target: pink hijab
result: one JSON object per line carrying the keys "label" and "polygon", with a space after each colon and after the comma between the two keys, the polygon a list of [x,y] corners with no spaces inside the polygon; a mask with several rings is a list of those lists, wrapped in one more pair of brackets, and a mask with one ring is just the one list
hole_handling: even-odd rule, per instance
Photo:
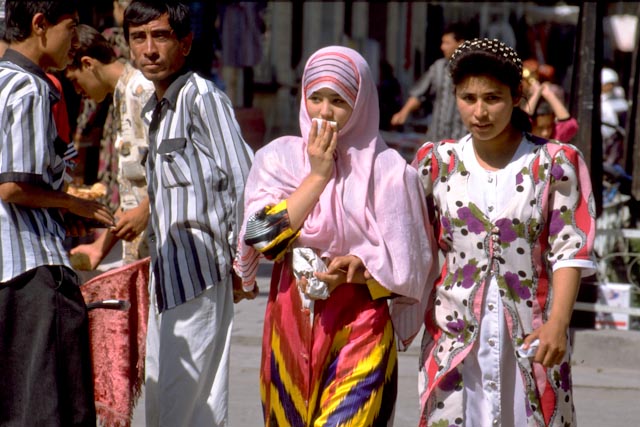
{"label": "pink hijab", "polygon": [[[313,67],[318,62],[333,57],[343,64],[349,64],[350,81],[358,83],[357,91],[350,94],[343,84],[339,92],[344,97],[356,96],[352,114],[344,128],[339,130],[336,163],[333,177],[327,185],[315,207],[305,221],[295,245],[314,248],[324,258],[350,254],[358,256],[375,279],[392,292],[418,300],[423,295],[432,258],[432,252],[426,229],[427,217],[424,194],[417,174],[396,151],[388,147],[378,134],[379,114],[377,89],[368,65],[362,56],[354,50],[339,46],[331,46],[316,51],[307,62],[303,82],[311,82],[308,88],[316,90],[322,87],[336,88],[335,73],[325,67],[327,78],[321,76],[323,67]],[[247,218],[269,205],[273,206],[291,195],[310,171],[307,153],[307,141],[312,122],[306,108],[307,88],[303,87],[299,118],[302,137],[288,136],[278,138],[257,152],[246,186],[244,206],[245,217],[240,235],[238,268],[244,283],[253,283],[257,268],[257,252],[243,241]],[[309,69],[320,76],[309,78]]]}

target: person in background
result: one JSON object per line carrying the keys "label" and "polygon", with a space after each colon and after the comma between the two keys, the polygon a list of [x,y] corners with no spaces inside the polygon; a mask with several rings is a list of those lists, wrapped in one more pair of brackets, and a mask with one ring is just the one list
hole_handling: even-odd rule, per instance
{"label": "person in background", "polygon": [[445,139],[458,139],[467,133],[456,108],[452,85],[447,69],[449,59],[454,50],[465,41],[465,29],[461,23],[450,24],[443,32],[441,46],[444,57],[435,61],[410,90],[408,99],[404,105],[391,119],[391,125],[398,126],[405,124],[410,114],[419,108],[425,102],[431,103],[432,111],[430,122],[427,132],[426,139],[430,141],[435,141]]}
{"label": "person in background", "polygon": [[44,425],[55,427],[80,426],[92,427],[96,424],[87,311],[79,287],[78,279],[72,269],[64,247],[65,225],[78,231],[83,218],[96,220],[108,226],[113,225],[113,217],[106,207],[96,202],[81,200],[62,191],[66,164],[63,158],[67,146],[58,136],[51,108],[59,99],[59,92],[45,74],[45,70],[61,70],[68,64],[78,19],[77,4],[69,0],[51,1],[7,0],[5,40],[10,44],[0,63],[0,96],[3,100],[0,146],[0,225],[4,238],[0,244],[0,365],[3,369],[0,391],[0,424],[10,426]]}
{"label": "person in background", "polygon": [[[564,103],[566,100],[564,91],[562,87],[556,83],[556,74],[555,67],[549,64],[541,64],[535,59],[531,58],[523,61],[523,93],[526,100],[533,97],[541,84],[546,84],[551,92],[560,100]],[[524,110],[530,114],[534,111],[530,109],[536,106],[536,104],[529,106]]]}
{"label": "person in background", "polygon": [[220,34],[222,45],[222,55],[223,77],[227,93],[235,107],[252,108],[255,90],[254,71],[253,67],[259,64],[263,56],[262,40],[266,27],[262,16],[266,7],[267,2],[263,0],[243,1],[233,0],[217,1],[220,24]]}
{"label": "person in background", "polygon": [[[114,211],[118,209],[120,200],[118,178],[118,154],[115,149],[116,125],[112,120],[115,116],[111,94],[106,97],[100,104],[85,96],[81,99],[73,138],[77,145],[90,145],[90,149],[80,149],[80,156],[84,161],[84,168],[81,179],[86,184],[91,184],[96,180],[104,184],[107,188],[107,196],[109,205]],[[107,28],[103,31],[103,36],[110,42],[117,57],[123,63],[129,61],[129,48],[123,34],[122,23],[123,13],[130,0],[114,0],[112,13],[114,26]]]}
{"label": "person in background", "polygon": [[463,43],[451,57],[450,68],[458,110],[470,134],[456,142],[425,142],[414,160],[435,218],[434,226],[445,261],[425,314],[425,336],[423,340],[420,375],[421,427],[435,425],[576,426],[572,396],[569,324],[581,277],[595,271],[592,250],[595,233],[595,209],[589,171],[578,149],[572,145],[531,136],[528,115],[518,107],[521,98],[522,62],[514,50],[498,40],[474,39]]}
{"label": "person in background", "polygon": [[395,150],[388,147],[379,135],[379,115],[377,90],[368,65],[360,54],[346,47],[332,46],[317,50],[307,61],[302,80],[302,97],[299,115],[302,137],[286,136],[275,140],[257,152],[245,190],[245,212],[236,265],[246,291],[254,290],[258,260],[261,255],[275,260],[264,326],[260,377],[265,426],[317,426],[324,425],[383,426],[392,421],[397,391],[397,356],[393,329],[388,306],[389,298],[403,296],[414,301],[422,299],[432,258],[426,224],[426,205],[417,174]]}
{"label": "person in background", "polygon": [[601,132],[603,143],[603,154],[605,163],[610,165],[621,164],[624,154],[624,132],[626,121],[626,117],[628,110],[628,104],[625,98],[624,91],[619,85],[618,76],[614,70],[605,66],[601,71],[601,95],[600,99],[601,113]]}
{"label": "person in background", "polygon": [[112,13],[114,25],[102,31],[102,35],[111,45],[117,58],[122,58],[128,61],[130,57],[129,48],[128,44],[124,35],[122,26],[124,17],[124,12],[132,0],[113,0],[113,9]]}
{"label": "person in background", "polygon": [[118,177],[120,205],[116,213],[117,223],[116,227],[105,230],[94,242],[77,246],[69,252],[74,255],[84,254],[88,259],[90,269],[95,269],[102,260],[119,240],[123,239],[123,263],[128,264],[149,255],[145,230],[147,226],[149,215],[149,206],[146,175],[144,164],[148,150],[147,128],[141,117],[141,111],[154,92],[153,83],[147,79],[129,63],[118,61],[112,46],[96,29],[86,25],[79,25],[77,29],[78,44],[74,51],[74,57],[66,72],[66,76],[73,84],[77,92],[86,96],[98,103],[102,102],[108,94],[113,94],[113,121],[116,130],[115,149],[118,155]]}
{"label": "person in background", "polygon": [[601,71],[601,97],[602,101],[609,104],[615,112],[618,117],[619,125],[624,128],[626,123],[626,117],[629,108],[629,104],[626,98],[624,90],[620,85],[618,75],[616,71],[607,67],[603,67]]}
{"label": "person in background", "polygon": [[532,133],[546,139],[555,139],[567,143],[571,141],[578,131],[578,123],[576,119],[572,117],[563,103],[553,90],[548,82],[540,83],[536,81],[531,82],[533,95],[528,100],[524,111],[531,115],[532,127]]}
{"label": "person in background", "polygon": [[[184,68],[190,51],[192,38],[189,10],[185,4],[170,0],[137,0],[131,2],[124,15],[124,30],[135,66],[154,84],[155,92],[142,111],[149,130],[149,150],[146,165],[150,209],[151,297],[147,338],[145,397],[146,421],[148,426],[228,426],[229,352],[233,315],[234,281],[240,288],[240,281],[233,278],[232,265],[238,241],[238,218],[242,216],[242,197],[253,154],[243,139],[229,99],[209,81]],[[242,297],[253,298],[256,293],[248,292]]]}

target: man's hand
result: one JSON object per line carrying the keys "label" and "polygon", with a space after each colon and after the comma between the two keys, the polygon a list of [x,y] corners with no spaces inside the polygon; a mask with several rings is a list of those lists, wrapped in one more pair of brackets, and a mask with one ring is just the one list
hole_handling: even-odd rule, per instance
{"label": "man's hand", "polygon": [[408,114],[401,110],[393,115],[389,123],[393,126],[399,126],[404,125],[407,119]]}
{"label": "man's hand", "polygon": [[[32,184],[21,182],[6,182],[0,184],[0,199],[8,203],[12,203],[29,208],[58,208],[65,214],[70,213],[78,217],[85,218],[85,228],[89,228],[101,226],[109,227],[115,225],[114,219],[108,207],[96,201],[83,199],[64,192],[45,188]],[[74,233],[79,232],[77,221],[65,216],[65,221]],[[90,224],[94,222],[98,224]]]}
{"label": "man's hand", "polygon": [[120,239],[131,241],[143,232],[147,227],[149,216],[149,212],[148,205],[144,204],[140,204],[140,205],[132,209],[125,211],[119,211],[116,215],[117,219],[116,226],[111,229],[111,232]]}
{"label": "man's hand", "polygon": [[107,227],[115,226],[115,220],[108,207],[96,201],[90,200],[86,200],[73,196],[69,196],[71,201],[68,205],[67,210],[74,215],[94,221]]}
{"label": "man's hand", "polygon": [[233,297],[235,304],[243,300],[243,299],[252,300],[256,298],[259,292],[259,289],[257,283],[254,284],[253,290],[248,292],[243,290],[242,283],[242,279],[232,270]]}

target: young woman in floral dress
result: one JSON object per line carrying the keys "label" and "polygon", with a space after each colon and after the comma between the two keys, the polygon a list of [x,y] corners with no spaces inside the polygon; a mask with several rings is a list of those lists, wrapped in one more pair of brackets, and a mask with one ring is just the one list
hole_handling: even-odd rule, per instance
{"label": "young woman in floral dress", "polygon": [[420,377],[421,426],[575,426],[570,369],[569,323],[581,276],[592,273],[595,266],[591,255],[595,229],[594,204],[589,174],[580,152],[574,146],[532,136],[527,115],[517,107],[521,97],[522,64],[514,50],[498,40],[476,39],[463,43],[451,57],[450,66],[459,112],[470,134],[457,141],[427,142],[418,152],[413,165],[419,170],[433,215],[437,241],[445,260],[426,313]]}

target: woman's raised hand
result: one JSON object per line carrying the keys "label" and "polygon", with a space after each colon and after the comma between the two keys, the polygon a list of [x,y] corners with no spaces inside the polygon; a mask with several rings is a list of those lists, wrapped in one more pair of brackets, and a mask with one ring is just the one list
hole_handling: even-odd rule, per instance
{"label": "woman's raised hand", "polygon": [[337,143],[337,131],[325,121],[321,123],[319,130],[317,121],[312,121],[312,123],[309,135],[307,148],[311,169],[311,173],[319,176],[328,181],[332,175],[334,166],[335,154]]}

